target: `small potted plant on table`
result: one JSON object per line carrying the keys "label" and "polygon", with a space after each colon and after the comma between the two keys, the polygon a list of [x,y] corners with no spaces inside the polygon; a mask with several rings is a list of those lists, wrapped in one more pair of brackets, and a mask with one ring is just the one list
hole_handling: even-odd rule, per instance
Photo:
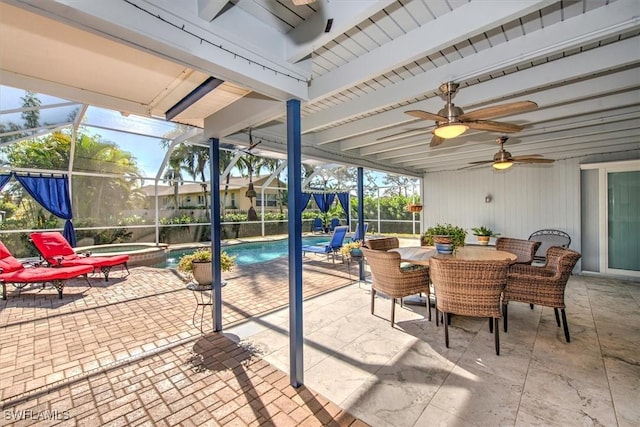
{"label": "small potted plant on table", "polygon": [[435,246],[438,253],[449,254],[453,253],[458,247],[464,246],[464,244],[467,233],[462,227],[452,225],[447,223],[448,224],[436,224],[436,226],[431,227],[426,230],[421,239],[421,245],[426,246]]}
{"label": "small potted plant on table", "polygon": [[480,245],[488,245],[490,238],[499,236],[499,234],[495,233],[489,228],[484,226],[479,226],[481,227],[476,227],[471,229],[472,233],[476,236],[477,240]]}
{"label": "small potted plant on table", "polygon": [[[204,290],[209,289],[213,281],[212,272],[212,253],[210,248],[197,249],[192,253],[182,256],[179,261],[177,268],[180,272],[188,273],[198,283],[189,283],[188,288],[194,290]],[[235,264],[235,257],[228,255],[225,251],[221,251],[221,271],[230,271]]]}

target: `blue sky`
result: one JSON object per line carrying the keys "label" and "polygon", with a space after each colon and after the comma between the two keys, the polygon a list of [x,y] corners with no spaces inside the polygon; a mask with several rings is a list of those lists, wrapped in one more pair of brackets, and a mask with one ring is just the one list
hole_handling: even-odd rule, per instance
{"label": "blue sky", "polygon": [[[83,122],[85,126],[85,132],[91,135],[100,135],[103,140],[115,143],[123,150],[131,153],[136,159],[138,166],[145,177],[155,178],[165,154],[165,150],[161,144],[161,137],[174,134],[178,125],[163,120],[153,119],[131,115],[125,116],[119,112],[91,106],[87,111]],[[40,110],[40,125],[68,122],[69,114],[80,108],[80,104],[69,105]],[[0,86],[0,110],[4,112],[20,108],[26,91],[5,86]],[[38,94],[42,107],[49,105],[69,102],[70,101],[42,94]],[[22,125],[21,113],[3,113],[0,117],[1,123],[12,122]],[[376,184],[381,185],[384,174],[380,173],[374,173]],[[237,171],[231,173],[237,175]]]}

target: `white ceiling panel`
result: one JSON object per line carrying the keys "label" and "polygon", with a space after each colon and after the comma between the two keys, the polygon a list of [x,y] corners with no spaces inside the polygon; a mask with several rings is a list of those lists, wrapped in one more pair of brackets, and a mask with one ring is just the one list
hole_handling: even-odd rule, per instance
{"label": "white ceiling panel", "polygon": [[[175,120],[206,127],[204,134],[223,131],[225,141],[246,144],[245,128],[252,127],[255,136],[264,137],[263,148],[281,152],[286,148],[285,101],[294,98],[302,100],[303,155],[323,160],[418,176],[428,172],[466,168],[471,161],[489,159],[497,150],[498,132],[471,130],[434,148],[429,145],[435,122],[406,115],[407,109],[436,113],[446,104],[438,87],[449,80],[460,85],[452,101],[466,112],[510,102],[532,100],[540,106],[535,110],[504,115],[494,121],[519,124],[524,130],[511,134],[506,147],[513,154],[538,154],[554,159],[620,151],[640,158],[640,3],[636,0],[507,0],[496,2],[473,0],[373,0],[365,2],[339,2],[319,0],[304,6],[294,6],[290,0],[232,0],[221,5],[202,0],[185,5],[169,0],[142,0],[139,5],[157,14],[114,19],[128,7],[128,2],[42,2],[38,0],[0,0],[0,83],[125,112],[161,116],[209,76],[227,82],[182,112]],[[324,32],[328,19],[334,19],[331,30]]]}

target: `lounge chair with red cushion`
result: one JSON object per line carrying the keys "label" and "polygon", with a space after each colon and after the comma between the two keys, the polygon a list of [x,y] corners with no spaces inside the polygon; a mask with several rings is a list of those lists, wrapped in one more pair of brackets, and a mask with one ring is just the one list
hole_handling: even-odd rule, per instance
{"label": "lounge chair with red cushion", "polygon": [[47,263],[54,267],[88,265],[94,269],[98,269],[105,275],[105,281],[108,281],[108,276],[110,271],[113,266],[121,265],[129,272],[127,264],[129,260],[129,255],[99,256],[93,256],[89,254],[78,254],[69,244],[62,234],[58,232],[38,232],[30,234],[30,239]]}
{"label": "lounge chair with red cushion", "polygon": [[7,300],[6,289],[6,284],[11,283],[15,284],[42,283],[51,282],[58,292],[59,298],[62,299],[62,294],[65,283],[69,279],[88,274],[93,271],[93,266],[83,265],[57,268],[35,267],[26,267],[20,261],[13,257],[4,244],[0,241],[0,282],[2,286],[2,299]]}

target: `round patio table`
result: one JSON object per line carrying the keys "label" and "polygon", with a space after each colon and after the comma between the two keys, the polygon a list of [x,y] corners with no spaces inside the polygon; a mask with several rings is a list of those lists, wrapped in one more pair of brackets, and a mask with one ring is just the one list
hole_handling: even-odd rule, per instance
{"label": "round patio table", "polygon": [[508,260],[512,262],[516,262],[517,256],[509,252],[496,250],[490,247],[476,246],[465,246],[458,248],[454,254],[438,254],[434,246],[419,246],[417,247],[403,247],[391,249],[389,251],[399,252],[402,261],[418,265],[428,266],[430,257],[445,258],[454,258],[462,260],[477,260],[491,261]]}

